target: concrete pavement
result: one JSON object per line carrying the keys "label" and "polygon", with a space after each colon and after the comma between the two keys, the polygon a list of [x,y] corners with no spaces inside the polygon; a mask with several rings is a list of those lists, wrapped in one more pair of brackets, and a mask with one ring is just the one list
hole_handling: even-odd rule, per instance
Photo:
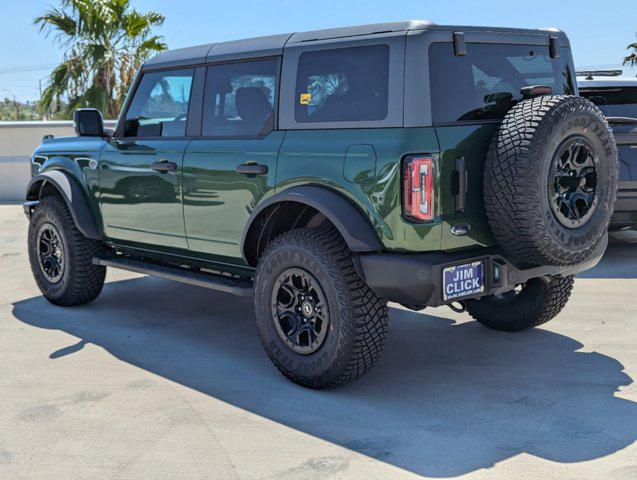
{"label": "concrete pavement", "polygon": [[25,246],[27,224],[18,205],[0,205],[0,472],[0,479],[103,478],[130,479],[306,479],[367,479],[448,478],[637,479],[637,389],[632,379],[637,375],[637,242],[613,243],[602,265],[577,279],[573,297],[563,314],[542,328],[519,334],[495,333],[444,307],[416,314],[393,305],[390,315],[390,332],[384,355],[371,373],[357,382],[335,391],[313,391],[300,388],[282,378],[270,363],[260,346],[250,302],[201,289],[111,270],[103,294],[91,305],[65,309],[52,306],[41,297],[30,275]]}

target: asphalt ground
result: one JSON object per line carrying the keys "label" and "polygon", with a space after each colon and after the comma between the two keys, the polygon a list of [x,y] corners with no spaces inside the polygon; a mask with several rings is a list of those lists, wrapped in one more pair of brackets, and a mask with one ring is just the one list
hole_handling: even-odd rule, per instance
{"label": "asphalt ground", "polygon": [[333,391],[310,391],[281,378],[260,347],[251,302],[193,287],[111,269],[102,295],[90,305],[73,308],[57,308],[42,298],[32,279],[25,248],[27,223],[18,205],[1,205],[0,218],[0,478],[5,479],[349,479],[463,478],[514,479],[637,479],[637,391],[633,379],[637,374],[637,234],[627,234],[612,243],[601,265],[577,278],[571,300],[561,315],[541,328],[515,335],[491,331],[445,307],[416,313],[391,305],[390,330],[384,354],[371,373],[353,384]]}

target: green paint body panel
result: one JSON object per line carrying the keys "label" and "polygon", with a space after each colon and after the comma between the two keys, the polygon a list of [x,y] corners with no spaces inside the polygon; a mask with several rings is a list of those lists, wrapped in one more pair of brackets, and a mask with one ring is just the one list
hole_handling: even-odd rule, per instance
{"label": "green paint body panel", "polygon": [[[210,140],[202,139],[194,140],[189,144],[184,157],[183,170],[184,213],[188,245],[193,255],[208,254],[220,261],[245,265],[240,248],[240,242],[250,214],[263,198],[273,194],[277,167],[277,156],[285,134],[281,131],[275,131],[260,139],[218,139]],[[239,164],[252,163],[268,166],[268,174],[251,176],[238,173],[234,170]]]}
{"label": "green paint body panel", "polygon": [[344,161],[344,179],[352,183],[366,183],[373,182],[376,175],[376,168],[377,158],[376,153],[372,145],[365,144],[351,146],[347,149]]}
{"label": "green paint body panel", "polygon": [[[174,248],[187,250],[182,202],[182,176],[181,167],[184,153],[188,140],[131,140],[123,139],[110,141],[103,150],[99,167],[100,181],[100,204],[105,233],[113,242],[124,245],[144,244],[153,246],[159,251],[169,251]],[[164,161],[177,164],[177,171],[161,173],[151,169],[151,164]]]}
{"label": "green paint body panel", "polygon": [[[397,253],[448,250],[494,245],[484,213],[482,198],[482,170],[487,149],[497,124],[490,124],[408,128],[275,131],[259,139],[103,140],[76,138],[43,144],[35,153],[48,157],[41,169],[60,168],[70,172],[85,189],[93,210],[103,224],[106,238],[115,245],[195,260],[241,273],[251,271],[242,256],[239,243],[251,213],[265,199],[288,188],[303,185],[317,185],[337,192],[354,204],[369,221],[386,249]],[[424,154],[433,157],[435,178],[434,221],[414,224],[402,218],[401,161],[407,154]],[[455,160],[458,156],[465,158],[468,174],[467,209],[461,213],[455,211],[453,189]],[[268,166],[268,174],[248,176],[235,172],[237,166],[246,162]],[[160,173],[151,169],[150,164],[167,160],[178,165],[174,172]],[[465,237],[451,234],[452,225],[467,223],[472,229]],[[99,168],[93,170],[87,166],[90,159],[99,160]]]}
{"label": "green paint body panel", "polygon": [[[445,210],[442,226],[442,250],[452,250],[480,246],[491,246],[495,245],[484,210],[483,193],[483,179],[484,163],[491,140],[498,125],[497,123],[484,123],[479,125],[458,125],[436,128],[441,154],[442,172],[440,182],[440,189]],[[462,212],[457,212],[455,207],[454,184],[454,171],[457,158],[464,158],[467,176],[466,209]],[[451,234],[452,225],[467,224],[471,227],[468,235],[458,236]]]}
{"label": "green paint body panel", "polygon": [[[402,251],[440,250],[441,224],[440,210],[436,209],[436,217],[433,222],[422,224],[409,223],[402,218],[401,203],[401,183],[400,160],[405,154],[422,153],[432,154],[438,163],[438,142],[433,128],[389,128],[382,129],[304,130],[288,131],[279,154],[276,190],[280,191],[293,186],[310,184],[322,186],[336,191],[354,203],[370,222],[384,246],[389,250]],[[357,182],[347,181],[344,176],[346,155],[351,146],[370,145],[376,154],[376,165],[374,172],[366,165]],[[357,177],[350,172],[350,177]]]}
{"label": "green paint body panel", "polygon": [[31,170],[32,176],[51,170],[61,170],[68,174],[81,188],[85,194],[90,209],[97,221],[97,225],[101,228],[101,216],[99,208],[99,171],[88,166],[91,161],[99,161],[102,151],[106,144],[103,139],[88,137],[61,137],[57,138],[45,139],[41,145],[37,147],[32,156]]}

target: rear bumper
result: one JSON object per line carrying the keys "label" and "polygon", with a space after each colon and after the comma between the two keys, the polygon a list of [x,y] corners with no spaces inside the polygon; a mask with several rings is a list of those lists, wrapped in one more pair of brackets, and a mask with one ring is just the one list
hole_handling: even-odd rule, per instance
{"label": "rear bumper", "polygon": [[445,267],[477,261],[484,261],[485,269],[484,275],[485,292],[465,297],[461,299],[476,298],[500,293],[510,290],[532,278],[559,275],[565,276],[575,274],[593,267],[599,262],[608,245],[608,235],[604,239],[590,257],[585,261],[576,265],[567,267],[548,266],[528,267],[519,266],[508,258],[500,248],[485,248],[477,250],[448,253],[440,252],[416,254],[393,254],[387,253],[364,255],[358,257],[358,270],[370,288],[379,296],[388,300],[407,305],[423,307],[428,306],[434,307],[454,302],[444,300],[442,289],[442,272]]}
{"label": "rear bumper", "polygon": [[611,224],[612,228],[623,228],[637,225],[637,182],[627,182],[623,184],[620,183]]}

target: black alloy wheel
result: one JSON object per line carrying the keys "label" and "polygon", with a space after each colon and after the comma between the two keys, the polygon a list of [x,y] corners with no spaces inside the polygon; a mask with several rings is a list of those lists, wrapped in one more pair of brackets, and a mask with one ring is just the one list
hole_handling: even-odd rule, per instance
{"label": "black alloy wheel", "polygon": [[52,283],[57,283],[63,278],[65,267],[65,256],[63,244],[60,234],[55,226],[51,223],[47,222],[40,227],[37,238],[37,252],[40,269],[48,281]]}
{"label": "black alloy wheel", "polygon": [[329,315],[325,295],[320,285],[312,275],[300,268],[291,268],[282,272],[276,281],[272,294],[272,317],[278,334],[282,341],[293,351],[300,354],[310,354],[318,350],[324,342],[329,326]]}
{"label": "black alloy wheel", "polygon": [[598,204],[597,187],[598,180],[597,175],[599,159],[594,153],[594,149],[586,139],[580,136],[574,136],[565,140],[558,149],[554,157],[549,178],[549,194],[552,211],[559,222],[567,228],[578,228],[589,220]]}

